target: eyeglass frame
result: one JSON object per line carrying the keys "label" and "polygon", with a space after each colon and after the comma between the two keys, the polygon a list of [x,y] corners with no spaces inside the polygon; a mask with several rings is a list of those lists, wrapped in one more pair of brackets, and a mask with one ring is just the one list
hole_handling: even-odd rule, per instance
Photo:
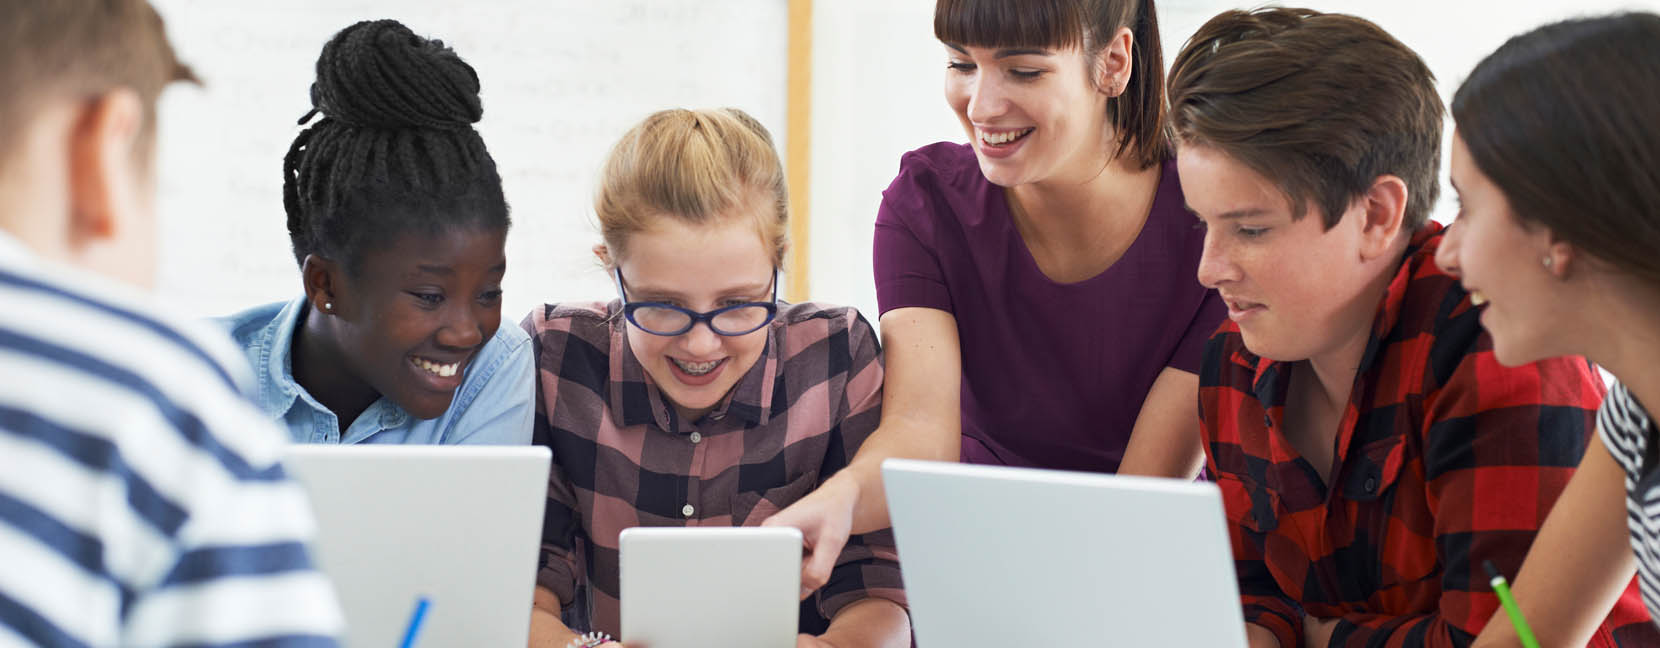
{"label": "eyeglass frame", "polygon": [[[770,302],[746,302],[727,306],[704,312],[699,312],[676,305],[662,302],[638,301],[629,301],[620,267],[614,267],[614,275],[623,305],[622,312],[626,320],[644,332],[663,337],[672,337],[682,335],[689,332],[701,322],[707,326],[711,332],[724,337],[736,337],[749,334],[766,327],[776,318],[778,309],[778,283],[779,271],[775,266],[771,286],[772,297]],[[657,331],[640,324],[635,318],[635,312],[642,308],[662,308],[678,312],[691,318],[689,323],[680,330],[670,333]],[[729,311],[760,306],[768,312],[766,318],[757,326],[741,332],[729,332],[716,327],[713,319]]]}

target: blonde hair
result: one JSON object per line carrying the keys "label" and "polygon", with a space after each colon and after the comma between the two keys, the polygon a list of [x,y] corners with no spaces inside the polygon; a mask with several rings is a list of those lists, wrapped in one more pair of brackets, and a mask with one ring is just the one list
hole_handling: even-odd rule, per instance
{"label": "blonde hair", "polygon": [[709,225],[733,208],[751,207],[761,239],[771,247],[774,266],[781,266],[788,247],[788,214],[785,175],[767,129],[751,116],[735,108],[693,110],[671,109],[654,113],[630,130],[613,148],[603,168],[594,208],[612,265],[625,254],[628,236],[650,228],[656,218],[674,218],[691,225]]}

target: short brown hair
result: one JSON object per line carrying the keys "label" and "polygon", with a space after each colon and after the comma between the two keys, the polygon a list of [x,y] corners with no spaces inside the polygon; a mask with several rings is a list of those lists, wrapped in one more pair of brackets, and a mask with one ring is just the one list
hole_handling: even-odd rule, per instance
{"label": "short brown hair", "polygon": [[632,234],[649,229],[656,218],[674,218],[693,225],[712,224],[730,209],[757,205],[757,231],[770,248],[772,264],[780,267],[788,247],[788,201],[784,171],[768,131],[756,119],[737,108],[691,110],[671,109],[654,113],[630,130],[613,148],[603,168],[594,205],[600,228],[614,263],[626,252],[627,240]]}
{"label": "short brown hair", "polygon": [[166,37],[162,19],[145,0],[0,0],[0,97],[0,151],[8,150],[43,101],[56,96],[92,95],[123,87],[138,92],[145,105],[144,138],[154,132],[156,100],[165,86],[173,81],[196,81],[194,74],[177,59]]}
{"label": "short brown hair", "polygon": [[1555,235],[1622,271],[1660,287],[1660,134],[1651,124],[1660,99],[1660,17],[1649,12],[1559,21],[1511,39],[1477,65],[1453,97],[1452,110],[1459,133],[1477,167],[1504,193],[1514,213],[1523,225],[1543,224]]}
{"label": "short brown hair", "polygon": [[1160,163],[1173,155],[1164,94],[1163,64],[1156,9],[1152,0],[937,0],[934,25],[935,36],[944,43],[996,48],[1058,48],[1080,47],[1091,61],[1095,59],[1119,28],[1129,27],[1133,37],[1130,84],[1121,95],[1108,102],[1108,119],[1121,139],[1114,156],[1131,153],[1143,169]]}
{"label": "short brown hair", "polygon": [[1173,125],[1182,144],[1212,147],[1278,184],[1299,219],[1310,201],[1321,210],[1326,230],[1336,225],[1352,200],[1364,193],[1380,175],[1398,175],[1409,189],[1403,224],[1408,231],[1424,226],[1440,189],[1438,175],[1443,109],[1432,72],[1416,53],[1376,25],[1359,17],[1292,8],[1270,8],[1251,11],[1229,10],[1211,19],[1186,43],[1172,66],[1170,85]]}

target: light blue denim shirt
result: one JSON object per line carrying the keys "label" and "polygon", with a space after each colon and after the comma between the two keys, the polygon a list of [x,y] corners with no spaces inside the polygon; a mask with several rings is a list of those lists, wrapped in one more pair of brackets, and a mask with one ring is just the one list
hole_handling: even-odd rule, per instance
{"label": "light blue denim shirt", "polygon": [[508,322],[503,324],[464,370],[464,378],[447,411],[436,419],[420,420],[383,396],[375,401],[343,431],[336,416],[296,382],[292,372],[291,354],[294,331],[306,302],[303,297],[261,306],[216,321],[225,326],[247,356],[257,378],[256,402],[268,416],[287,429],[295,443],[457,444],[522,445],[530,443],[535,412],[534,361],[528,333]]}

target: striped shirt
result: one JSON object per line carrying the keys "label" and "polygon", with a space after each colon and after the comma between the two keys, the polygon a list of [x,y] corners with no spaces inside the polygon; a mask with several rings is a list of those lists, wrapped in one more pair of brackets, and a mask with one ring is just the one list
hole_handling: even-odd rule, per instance
{"label": "striped shirt", "polygon": [[243,396],[251,377],[228,340],[161,319],[105,281],[64,268],[49,269],[13,239],[0,235],[0,375],[0,646],[333,646],[342,620],[330,586],[312,564],[305,541],[314,531],[305,496],[277,465],[284,438]]}
{"label": "striped shirt", "polygon": [[1646,458],[1650,451],[1649,445],[1656,437],[1655,424],[1643,407],[1622,383],[1615,382],[1598,413],[1598,423],[1605,447],[1624,470],[1627,494],[1628,524],[1631,534],[1631,544],[1638,561],[1638,577],[1643,600],[1652,618],[1660,619],[1660,471]]}
{"label": "striped shirt", "polygon": [[[544,542],[538,583],[559,596],[569,627],[619,633],[619,535],[623,529],[638,526],[752,526],[804,496],[848,462],[879,421],[883,376],[879,346],[871,327],[854,309],[810,304],[783,305],[768,329],[765,351],[716,408],[696,422],[681,418],[630,352],[620,302],[549,306],[534,310],[522,323],[533,339],[538,373],[535,442],[552,448],[554,458],[544,525]],[[827,583],[808,602],[823,619],[803,617],[803,630],[811,632],[849,603],[872,596],[905,603],[891,531],[851,537]]]}

